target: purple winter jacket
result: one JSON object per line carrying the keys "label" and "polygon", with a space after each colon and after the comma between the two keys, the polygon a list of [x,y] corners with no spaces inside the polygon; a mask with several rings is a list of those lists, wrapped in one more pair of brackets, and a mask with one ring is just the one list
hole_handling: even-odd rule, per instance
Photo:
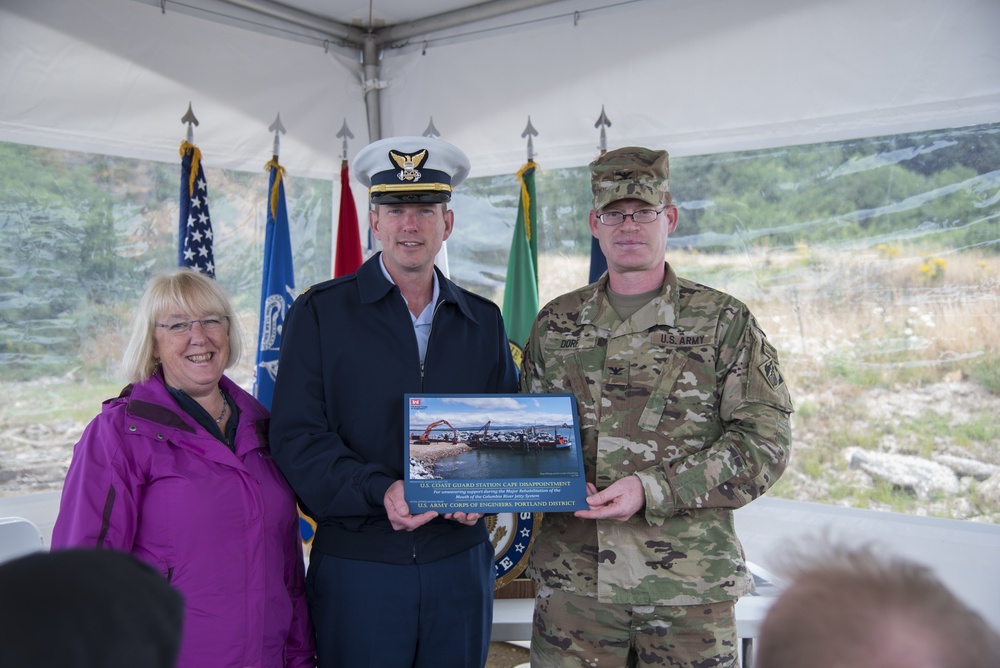
{"label": "purple winter jacket", "polygon": [[120,397],[106,401],[77,444],[67,475],[52,539],[52,548],[87,546],[128,552],[157,568],[185,597],[184,631],[177,668],[297,668],[314,666],[314,638],[304,590],[304,567],[294,495],[269,455],[267,411],[259,402],[224,376],[219,385],[233,398],[240,411],[234,454],[179,407],[157,373],[148,381],[124,388]]}

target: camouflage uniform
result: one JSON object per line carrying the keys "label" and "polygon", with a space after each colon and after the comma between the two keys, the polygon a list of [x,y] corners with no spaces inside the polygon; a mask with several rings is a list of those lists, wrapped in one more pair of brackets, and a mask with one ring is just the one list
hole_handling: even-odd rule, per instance
{"label": "camouflage uniform", "polygon": [[521,382],[523,392],[573,392],[577,397],[586,475],[600,490],[626,475],[638,475],[645,490],[646,508],[625,522],[579,519],[568,513],[546,513],[529,559],[530,572],[538,584],[586,595],[608,603],[644,605],[693,605],[736,599],[753,588],[734,529],[733,511],[763,494],[783,472],[789,455],[791,402],[774,351],[745,305],[727,294],[677,277],[668,264],[661,293],[623,323],[604,295],[609,277],[553,300],[540,311],[525,349]]}

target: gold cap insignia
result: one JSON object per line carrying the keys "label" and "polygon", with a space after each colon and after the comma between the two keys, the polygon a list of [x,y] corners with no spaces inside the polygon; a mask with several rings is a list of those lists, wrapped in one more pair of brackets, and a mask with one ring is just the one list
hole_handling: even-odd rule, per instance
{"label": "gold cap insignia", "polygon": [[394,150],[389,151],[390,158],[401,170],[396,176],[401,181],[407,181],[416,182],[420,180],[422,175],[419,170],[427,160],[428,155],[428,151],[425,149],[413,155],[407,155]]}

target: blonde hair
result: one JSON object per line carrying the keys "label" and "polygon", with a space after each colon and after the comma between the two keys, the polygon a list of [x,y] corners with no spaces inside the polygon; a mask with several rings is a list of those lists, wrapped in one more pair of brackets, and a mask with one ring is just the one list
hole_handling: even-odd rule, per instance
{"label": "blonde hair", "polygon": [[242,353],[242,338],[238,321],[229,298],[216,281],[196,271],[184,268],[154,276],[149,282],[139,304],[133,320],[131,332],[123,357],[122,366],[123,375],[129,383],[142,382],[149,379],[159,363],[154,354],[154,325],[158,316],[168,311],[178,309],[193,315],[205,313],[217,314],[229,318],[229,357],[225,368],[230,368],[239,361]]}

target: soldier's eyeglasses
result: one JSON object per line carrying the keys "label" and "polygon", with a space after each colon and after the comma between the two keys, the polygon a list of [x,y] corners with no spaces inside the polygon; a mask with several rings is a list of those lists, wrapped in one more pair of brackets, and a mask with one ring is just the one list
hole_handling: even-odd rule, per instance
{"label": "soldier's eyeglasses", "polygon": [[615,211],[603,213],[597,216],[601,224],[608,226],[617,226],[623,224],[627,218],[631,218],[635,223],[642,224],[646,224],[651,223],[656,220],[659,215],[664,209],[655,210],[653,209],[641,209],[629,214]]}

